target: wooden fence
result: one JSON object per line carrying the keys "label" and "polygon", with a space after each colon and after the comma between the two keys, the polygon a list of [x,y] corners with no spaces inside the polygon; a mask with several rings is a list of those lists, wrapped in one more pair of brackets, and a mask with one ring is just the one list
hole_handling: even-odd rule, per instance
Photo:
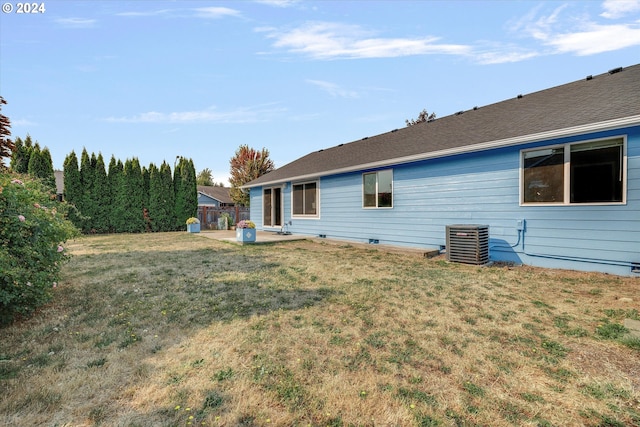
{"label": "wooden fence", "polygon": [[250,216],[248,207],[224,207],[202,206],[198,206],[198,217],[202,229],[220,229],[218,220],[225,214],[228,214],[231,219],[232,223],[227,226],[235,225],[239,221],[244,220],[248,220]]}

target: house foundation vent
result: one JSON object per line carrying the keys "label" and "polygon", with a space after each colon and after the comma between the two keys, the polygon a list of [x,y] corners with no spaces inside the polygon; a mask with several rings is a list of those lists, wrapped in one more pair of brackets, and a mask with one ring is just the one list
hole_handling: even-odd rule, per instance
{"label": "house foundation vent", "polygon": [[478,265],[482,265],[489,262],[489,225],[448,225],[446,228],[446,247],[447,259],[452,262],[455,262]]}

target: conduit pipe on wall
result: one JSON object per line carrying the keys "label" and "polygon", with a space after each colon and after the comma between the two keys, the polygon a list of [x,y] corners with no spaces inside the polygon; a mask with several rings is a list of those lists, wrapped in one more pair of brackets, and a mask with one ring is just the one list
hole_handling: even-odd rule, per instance
{"label": "conduit pipe on wall", "polygon": [[508,246],[504,245],[496,245],[490,246],[490,250],[494,249],[498,251],[502,248],[502,253],[507,249],[517,248],[522,240],[522,251],[512,251],[515,253],[533,257],[543,258],[566,261],[581,262],[594,263],[604,265],[609,265],[627,267],[631,269],[638,268],[638,265],[632,262],[615,260],[611,260],[595,258],[589,258],[546,254],[540,254],[528,252],[525,250],[524,237],[524,230],[518,230],[518,237],[517,242],[513,245]]}

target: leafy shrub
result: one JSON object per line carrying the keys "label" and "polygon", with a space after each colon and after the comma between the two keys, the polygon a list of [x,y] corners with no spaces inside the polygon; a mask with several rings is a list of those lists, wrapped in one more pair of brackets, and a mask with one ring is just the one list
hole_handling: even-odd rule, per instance
{"label": "leafy shrub", "polygon": [[0,324],[10,323],[18,315],[25,315],[50,300],[52,292],[57,283],[61,266],[68,257],[62,245],[65,241],[77,234],[77,229],[65,218],[66,204],[58,202],[54,195],[50,194],[40,180],[21,175],[2,173],[0,179]]}

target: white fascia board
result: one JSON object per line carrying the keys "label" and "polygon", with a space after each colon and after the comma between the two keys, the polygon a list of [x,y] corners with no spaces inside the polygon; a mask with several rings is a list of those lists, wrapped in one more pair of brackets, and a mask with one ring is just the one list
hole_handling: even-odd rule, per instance
{"label": "white fascia board", "polygon": [[471,145],[401,157],[388,159],[381,161],[355,165],[311,174],[300,175],[278,180],[270,181],[250,186],[242,186],[243,189],[262,186],[268,186],[281,183],[314,179],[321,177],[369,169],[384,167],[449,156],[512,146],[577,135],[593,132],[609,130],[636,125],[640,125],[640,115],[628,117],[601,122],[549,131]]}

